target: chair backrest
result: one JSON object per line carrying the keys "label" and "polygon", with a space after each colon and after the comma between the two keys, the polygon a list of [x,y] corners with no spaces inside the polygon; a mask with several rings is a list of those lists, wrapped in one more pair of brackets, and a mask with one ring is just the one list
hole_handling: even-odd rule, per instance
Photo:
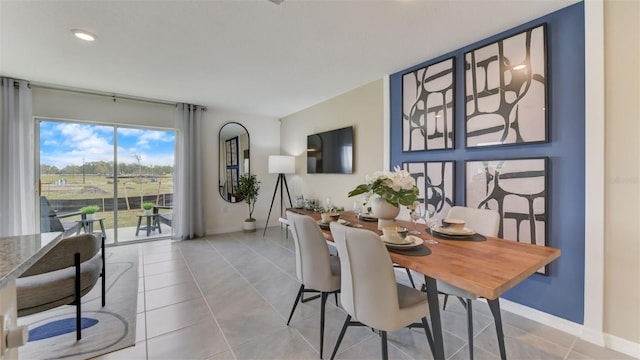
{"label": "chair backrest", "polygon": [[465,226],[485,236],[497,236],[498,234],[500,222],[500,216],[497,211],[488,209],[481,209],[459,206],[455,206],[450,209],[448,216],[450,218],[454,218],[463,220],[466,222]]}
{"label": "chair backrest", "polygon": [[333,222],[329,225],[341,260],[341,302],[345,310],[356,320],[375,328],[385,328],[391,321],[389,319],[397,316],[399,308],[396,280],[391,259],[386,248],[377,234],[368,230],[349,227]]}
{"label": "chair backrest", "polygon": [[56,213],[51,206],[48,200],[45,196],[40,196],[40,224],[42,233],[49,232],[65,232],[64,228]]}
{"label": "chair backrest", "polygon": [[62,269],[69,267],[74,266],[74,253],[80,253],[80,261],[84,262],[91,259],[101,250],[102,236],[91,234],[83,234],[81,235],[73,236],[63,239],[54,247],[22,274],[21,277],[25,277],[44,273]]}
{"label": "chair backrest", "polygon": [[287,219],[289,222],[295,246],[296,254],[296,273],[298,278],[305,287],[321,291],[330,291],[326,289],[331,286],[330,280],[332,276],[330,264],[330,256],[329,249],[323,234],[316,221],[311,217],[287,211]]}

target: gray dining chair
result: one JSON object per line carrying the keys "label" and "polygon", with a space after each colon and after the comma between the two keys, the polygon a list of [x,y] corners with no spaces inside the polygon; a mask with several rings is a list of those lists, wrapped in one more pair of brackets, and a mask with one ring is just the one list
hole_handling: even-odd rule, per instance
{"label": "gray dining chair", "polygon": [[[469,228],[482,235],[495,237],[498,233],[500,222],[500,216],[498,212],[490,209],[481,209],[458,206],[453,206],[446,217],[451,218],[465,220],[465,227]],[[467,324],[469,348],[470,359],[474,358],[473,341],[473,323],[472,300],[479,299],[478,295],[439,280],[437,282],[437,291],[445,295],[443,306],[443,310],[445,310],[447,301],[449,295],[454,296],[459,300],[466,311],[467,315]],[[488,300],[489,307],[493,315],[497,333],[499,347],[502,359],[506,359],[506,353],[499,304],[499,299]]]}
{"label": "gray dining chair", "polygon": [[405,327],[417,327],[424,328],[429,346],[434,354],[433,338],[428,323],[429,308],[426,294],[413,288],[397,283],[391,259],[386,248],[377,234],[365,229],[356,229],[332,222],[330,228],[341,259],[341,303],[347,315],[330,359],[334,359],[347,328],[351,326],[366,326],[378,330],[381,338],[382,359],[388,359],[387,333],[399,330]]}
{"label": "gray dining chair", "polygon": [[332,293],[336,294],[340,289],[340,259],[336,256],[331,256],[324,236],[316,221],[308,216],[287,211],[286,215],[291,231],[295,246],[296,270],[296,275],[301,284],[287,322],[289,324],[299,301],[305,302],[317,298],[317,296],[306,299],[302,299],[305,292],[320,292],[321,303],[320,326],[320,358],[323,358],[324,325],[325,321],[325,307],[328,295]]}
{"label": "gray dining chair", "polygon": [[18,316],[24,316],[55,308],[64,305],[76,305],[76,339],[81,340],[81,297],[88,293],[102,276],[102,307],[106,304],[106,292],[104,238],[101,234],[83,234],[64,238],[42,257],[25,271],[16,281],[17,310]]}

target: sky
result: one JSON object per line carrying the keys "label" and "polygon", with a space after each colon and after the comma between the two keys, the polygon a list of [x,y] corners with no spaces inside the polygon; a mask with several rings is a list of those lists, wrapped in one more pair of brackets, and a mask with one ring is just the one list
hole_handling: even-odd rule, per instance
{"label": "sky", "polygon": [[[108,126],[50,121],[41,121],[40,126],[40,163],[55,166],[60,169],[68,165],[81,165],[85,162],[104,161],[114,161],[114,127]],[[175,133],[171,131],[163,131],[118,127],[118,163],[138,163],[134,155],[141,154],[141,164],[146,166],[161,165],[174,165],[174,147]]]}

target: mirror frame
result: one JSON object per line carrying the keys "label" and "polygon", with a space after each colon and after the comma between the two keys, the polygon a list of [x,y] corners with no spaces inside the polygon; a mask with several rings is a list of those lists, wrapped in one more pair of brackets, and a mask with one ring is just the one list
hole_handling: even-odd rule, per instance
{"label": "mirror frame", "polygon": [[[241,201],[232,201],[228,199],[224,196],[222,192],[223,188],[221,184],[223,184],[222,168],[223,164],[222,161],[223,153],[220,151],[224,145],[220,142],[227,140],[223,140],[221,136],[224,128],[228,125],[237,125],[243,129],[247,136],[247,149],[249,152],[249,162],[246,173],[251,174],[251,169],[250,150],[251,146],[250,135],[246,127],[238,122],[232,121],[223,124],[220,128],[218,134],[218,177],[219,183],[218,188],[218,192],[221,197],[224,200],[230,203],[237,203]],[[239,164],[238,166],[243,166],[243,164]],[[239,134],[238,137],[242,135],[243,134]],[[239,152],[243,150],[238,149]]]}

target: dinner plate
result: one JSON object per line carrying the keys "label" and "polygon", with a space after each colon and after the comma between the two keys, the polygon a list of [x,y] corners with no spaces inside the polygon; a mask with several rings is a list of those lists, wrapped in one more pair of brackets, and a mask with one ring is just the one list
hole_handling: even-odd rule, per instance
{"label": "dinner plate", "polygon": [[[321,220],[317,220],[318,225],[321,227],[329,228],[329,224],[331,223],[327,223]],[[347,226],[351,223],[350,222],[343,219],[339,219],[338,222],[340,224]]]}
{"label": "dinner plate", "polygon": [[436,232],[446,235],[453,236],[470,236],[475,234],[477,233],[473,230],[465,227],[465,228],[459,230],[457,229],[448,228],[437,226],[433,229]]}
{"label": "dinner plate", "polygon": [[360,220],[368,222],[371,222],[378,221],[378,218],[370,214],[364,214],[360,216]]}
{"label": "dinner plate", "polygon": [[415,247],[420,245],[424,242],[421,238],[409,235],[408,234],[407,239],[409,239],[412,241],[405,244],[398,244],[391,242],[387,241],[387,237],[385,235],[381,235],[381,238],[383,242],[387,247],[391,248],[402,249],[406,249]]}

